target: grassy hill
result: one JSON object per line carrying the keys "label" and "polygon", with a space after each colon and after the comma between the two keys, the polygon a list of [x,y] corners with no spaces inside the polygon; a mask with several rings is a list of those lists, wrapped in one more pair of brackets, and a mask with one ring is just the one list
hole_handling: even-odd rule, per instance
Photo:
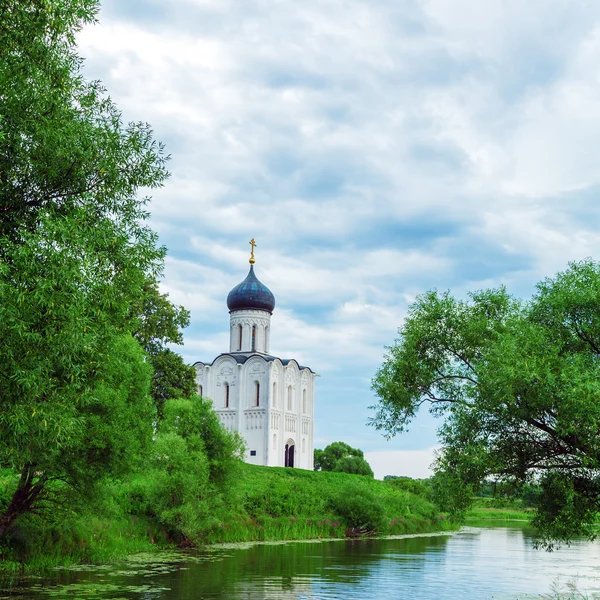
{"label": "grassy hill", "polygon": [[289,468],[261,467],[244,464],[238,486],[238,499],[234,507],[225,507],[215,515],[221,521],[203,536],[206,542],[230,542],[252,540],[279,540],[288,539],[337,538],[365,534],[390,535],[431,532],[450,528],[449,523],[424,496],[403,489],[403,481],[383,482],[359,475],[329,472],[315,472]]}
{"label": "grassy hill", "polygon": [[[151,504],[142,506],[136,498],[142,481],[148,483],[147,475],[140,473],[125,481],[107,481],[99,493],[97,502],[79,512],[64,508],[58,512],[26,516],[18,523],[8,544],[0,548],[0,576],[13,573],[35,572],[60,565],[79,563],[114,563],[133,553],[168,549],[180,545],[259,541],[340,538],[364,535],[394,535],[432,532],[456,528],[426,498],[420,482],[406,479],[383,482],[363,476],[343,473],[305,471],[297,469],[253,466],[243,463],[226,494],[207,494],[185,507],[192,513],[189,520],[197,527],[182,538],[174,534],[154,513]],[[15,473],[6,471],[0,474],[0,502],[7,500],[2,494],[14,484]]]}

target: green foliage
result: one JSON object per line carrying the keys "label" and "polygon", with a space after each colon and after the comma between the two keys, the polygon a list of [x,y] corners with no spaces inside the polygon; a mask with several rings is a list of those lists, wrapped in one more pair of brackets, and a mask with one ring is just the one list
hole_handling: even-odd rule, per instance
{"label": "green foliage", "polygon": [[384,522],[385,512],[383,504],[372,489],[357,482],[353,482],[345,485],[331,498],[331,506],[336,515],[340,515],[346,524],[348,528],[365,532],[377,532],[381,531]]}
{"label": "green foliage", "polygon": [[165,402],[170,399],[191,397],[196,391],[195,372],[192,366],[185,364],[181,356],[167,348],[150,355],[150,362],[153,368],[152,387],[152,393],[159,415],[162,417]]}
{"label": "green foliage", "polygon": [[226,507],[216,513],[222,521],[218,528],[209,533],[207,540],[213,542],[230,542],[251,540],[329,538],[377,531],[381,535],[428,532],[453,527],[452,523],[437,513],[434,505],[424,497],[415,495],[383,482],[339,472],[314,472],[285,468],[265,467],[243,464],[238,483],[238,491],[243,500],[236,511]]}
{"label": "green foliage", "polygon": [[[77,434],[63,444],[57,453],[58,463],[47,468],[58,474],[62,468],[61,480],[80,487],[85,483],[93,485],[104,476],[122,476],[141,466],[152,440],[152,423],[155,417],[155,410],[149,394],[151,368],[143,359],[143,353],[137,343],[129,336],[121,336],[114,341],[98,384],[82,398],[82,408],[77,412],[80,423]],[[38,462],[41,469],[44,463]]]}
{"label": "green foliage", "polygon": [[229,498],[240,466],[243,447],[238,435],[227,432],[221,425],[209,402],[197,396],[193,396],[188,399],[167,400],[164,409],[164,416],[154,440],[151,459],[146,469],[134,478],[129,489],[128,500],[135,514],[155,519],[161,527],[167,529],[170,538],[197,540],[215,524],[214,510]]}
{"label": "green foliage", "polygon": [[[4,464],[21,475],[9,490],[10,502],[1,501],[7,529],[21,514],[62,502],[64,494],[52,482],[62,482],[71,486],[81,494],[90,495],[100,479],[108,474],[119,476],[140,465],[150,443],[155,411],[149,392],[151,368],[144,360],[143,352],[135,340],[128,336],[121,336],[114,339],[107,352],[106,363],[99,368],[96,384],[76,398],[66,394],[46,395],[44,404],[23,402],[13,404],[7,399],[3,420],[24,432],[10,445],[0,446]],[[4,432],[10,432],[9,426],[5,425]],[[20,414],[20,421],[14,418]]]}
{"label": "green foliage", "polygon": [[244,451],[243,439],[236,432],[232,433],[223,428],[217,415],[212,408],[211,401],[197,396],[193,396],[188,399],[181,399],[169,401],[166,406],[164,420],[159,429],[159,434],[172,433],[185,440],[190,450],[203,451],[207,457],[210,481],[221,492],[226,492],[229,486],[236,479]]}
{"label": "green foliage", "polygon": [[182,306],[177,306],[168,301],[168,294],[161,294],[155,281],[147,280],[144,286],[143,293],[136,303],[131,306],[131,316],[135,321],[134,336],[140,343],[146,352],[151,356],[160,353],[168,343],[183,344],[183,337],[181,330],[189,325],[190,319],[190,313]]}
{"label": "green foliage", "polygon": [[488,498],[484,498],[475,500],[465,516],[469,524],[482,522],[484,527],[487,526],[485,522],[490,520],[497,521],[521,521],[530,522],[533,516],[533,511],[522,507],[521,503],[517,500],[505,500],[501,502]]}
{"label": "green foliage", "polygon": [[183,358],[165,346],[169,343],[182,344],[183,340],[181,329],[189,326],[189,313],[184,307],[173,305],[168,299],[168,294],[160,294],[157,283],[149,279],[144,285],[143,294],[130,308],[131,318],[135,324],[133,334],[148,354],[154,371],[152,383],[152,394],[161,418],[165,401],[169,399],[189,397],[196,392],[195,373],[194,368],[184,363]]}
{"label": "green foliage", "polygon": [[356,449],[343,442],[333,442],[327,446],[324,450],[314,449],[314,469],[316,470],[344,472],[374,477],[373,471],[368,463],[364,458],[364,454],[360,449]]}
{"label": "green foliage", "polygon": [[431,491],[431,482],[428,480],[413,479],[405,476],[399,476],[397,477],[391,476],[384,477],[384,481],[395,488],[409,492],[416,495],[420,495],[426,497],[430,495]]}
{"label": "green foliage", "polygon": [[[133,552],[147,551],[176,542],[228,542],[325,538],[339,538],[367,531],[376,524],[380,535],[422,533],[456,528],[427,499],[371,478],[358,478],[350,474],[255,466],[239,462],[235,477],[223,486],[214,486],[209,479],[202,490],[192,479],[196,476],[207,482],[208,461],[200,455],[201,465],[196,468],[185,454],[201,445],[187,437],[191,444],[182,445],[183,438],[172,431],[165,433],[145,468],[123,479],[103,478],[92,497],[85,503],[66,486],[55,492],[63,497],[62,508],[42,516],[26,514],[12,530],[8,545],[0,546],[0,574],[25,570],[32,572],[62,564],[116,561]],[[4,485],[13,485],[19,476],[9,470],[0,472],[0,499]],[[366,513],[361,505],[366,500],[370,508]],[[192,498],[192,489],[199,495]]]}
{"label": "green foliage", "polygon": [[98,0],[5,0],[0,5],[0,46],[2,53],[0,64],[0,111],[1,119],[0,158],[0,233],[18,239],[22,228],[33,230],[47,209],[64,216],[81,207],[95,214],[99,222],[122,213],[143,211],[135,195],[139,187],[157,187],[166,177],[162,147],[154,141],[148,124],[136,123],[123,127],[120,113],[97,82],[85,82],[80,73],[82,59],[75,52],[75,36],[84,24],[93,22],[99,5]]}
{"label": "green foliage", "polygon": [[363,458],[356,456],[348,456],[340,459],[336,464],[334,470],[338,472],[342,472],[362,475],[370,477],[374,477],[374,474],[368,462]]}
{"label": "green foliage", "polygon": [[132,500],[132,508],[135,513],[155,519],[162,528],[166,528],[170,538],[193,537],[195,533],[210,527],[210,517],[209,504],[205,495],[208,490],[208,460],[200,447],[189,447],[186,440],[174,433],[158,434],[155,444],[150,468],[140,476],[136,477],[130,487],[130,496]]}
{"label": "green foliage", "polygon": [[600,421],[600,296],[600,265],[592,260],[569,264],[568,270],[538,284],[537,293],[529,302],[518,302],[501,289],[473,293],[468,301],[458,301],[446,293],[428,292],[413,304],[398,338],[372,382],[379,399],[374,424],[391,436],[404,430],[422,405],[428,404],[432,413],[443,418],[439,433],[444,448],[437,462],[439,499],[446,495],[448,507],[458,513],[465,510],[471,497],[486,478],[493,478],[517,496],[525,484],[542,483],[535,523],[545,544],[583,534],[593,537],[592,525],[599,511],[600,439],[597,434]]}
{"label": "green foliage", "polygon": [[161,269],[165,250],[157,247],[157,235],[145,225],[147,200],[136,197],[139,187],[158,188],[167,176],[163,147],[154,140],[149,126],[142,123],[123,125],[120,113],[97,82],[86,82],[80,73],[81,61],[75,51],[75,36],[83,24],[93,22],[98,6],[96,0],[9,0],[0,4],[0,334],[0,393],[4,407],[0,413],[0,468],[11,468],[21,475],[10,501],[0,516],[0,539],[20,515],[39,509],[42,503],[54,499],[52,481],[61,480],[84,492],[103,474],[122,472],[130,468],[148,439],[155,416],[148,398],[149,368],[139,347],[130,337],[134,323],[129,309],[143,296],[148,280],[153,280]]}

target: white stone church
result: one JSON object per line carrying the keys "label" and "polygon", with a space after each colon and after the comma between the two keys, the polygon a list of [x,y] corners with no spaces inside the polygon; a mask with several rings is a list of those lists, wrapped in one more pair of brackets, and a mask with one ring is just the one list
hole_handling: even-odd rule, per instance
{"label": "white stone church", "polygon": [[230,430],[238,431],[246,441],[246,462],[259,465],[296,467],[313,470],[314,382],[317,375],[308,367],[299,365],[295,359],[282,359],[269,354],[270,322],[275,305],[275,299],[271,291],[258,280],[254,272],[254,239],[251,244],[250,270],[246,278],[231,290],[227,298],[227,304],[230,314],[230,352],[221,354],[209,363],[200,362],[194,363],[199,394],[211,399],[215,410],[224,426]]}

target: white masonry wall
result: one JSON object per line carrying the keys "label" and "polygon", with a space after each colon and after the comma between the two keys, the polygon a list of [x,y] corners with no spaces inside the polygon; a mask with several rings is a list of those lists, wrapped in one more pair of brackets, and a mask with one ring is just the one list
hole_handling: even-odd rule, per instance
{"label": "white masonry wall", "polygon": [[285,454],[285,445],[294,446],[294,467],[313,470],[314,430],[314,387],[315,375],[307,367],[301,371],[293,359],[285,367],[279,359],[268,361],[259,355],[250,357],[244,364],[238,364],[231,355],[222,355],[211,366],[195,363],[198,392],[212,400],[214,408],[226,429],[239,432],[246,441],[246,462],[268,466],[284,466]]}
{"label": "white masonry wall", "polygon": [[[230,313],[230,352],[256,352],[268,354],[269,350],[270,330],[270,321],[271,315],[268,311],[254,310],[237,310]],[[253,330],[254,332],[254,345],[253,342]]]}

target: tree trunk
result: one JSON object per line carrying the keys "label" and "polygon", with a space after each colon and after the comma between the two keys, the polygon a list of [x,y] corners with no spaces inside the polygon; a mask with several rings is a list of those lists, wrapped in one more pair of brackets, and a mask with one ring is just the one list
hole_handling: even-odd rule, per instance
{"label": "tree trunk", "polygon": [[24,467],[17,487],[9,504],[4,512],[0,517],[0,539],[5,536],[8,530],[18,517],[30,511],[36,500],[44,488],[45,478],[43,477],[39,479],[35,483],[35,465],[28,463]]}

